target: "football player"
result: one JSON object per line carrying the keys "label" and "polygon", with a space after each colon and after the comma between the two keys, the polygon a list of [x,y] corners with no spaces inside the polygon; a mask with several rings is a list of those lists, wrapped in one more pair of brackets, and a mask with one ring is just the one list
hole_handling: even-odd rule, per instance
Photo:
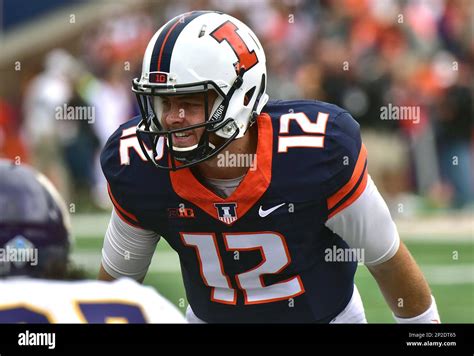
{"label": "football player", "polygon": [[88,281],[63,281],[80,277],[78,270],[71,267],[68,260],[71,243],[69,218],[65,203],[47,178],[31,168],[23,165],[16,165],[7,160],[0,160],[0,278],[0,323],[142,323],[146,322],[159,323],[178,323],[186,321],[178,309],[151,288],[143,286],[130,279],[125,278],[114,282]]}
{"label": "football player", "polygon": [[283,322],[366,323],[361,297],[353,283],[358,262],[364,262],[376,280],[397,322],[439,322],[436,303],[420,270],[400,239],[385,203],[368,174],[366,149],[361,140],[358,124],[347,111],[334,105],[313,100],[269,101],[266,92],[266,66],[263,48],[253,31],[240,21],[226,14],[216,12],[196,11],[177,16],[161,27],[152,38],[145,52],[141,76],[132,82],[142,114],[123,125],[111,136],[102,153],[101,164],[109,185],[109,194],[115,207],[104,241],[99,279],[106,280],[128,276],[141,282],[146,274],[157,243],[162,236],[178,254],[189,305],[186,318],[193,322]]}

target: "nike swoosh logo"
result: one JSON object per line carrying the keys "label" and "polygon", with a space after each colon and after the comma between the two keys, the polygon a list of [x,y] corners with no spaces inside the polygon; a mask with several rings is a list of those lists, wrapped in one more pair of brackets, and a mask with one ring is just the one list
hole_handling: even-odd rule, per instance
{"label": "nike swoosh logo", "polygon": [[267,216],[282,206],[286,204],[287,203],[283,203],[269,209],[265,210],[262,209],[262,206],[260,206],[259,211],[259,216],[262,217],[262,218]]}

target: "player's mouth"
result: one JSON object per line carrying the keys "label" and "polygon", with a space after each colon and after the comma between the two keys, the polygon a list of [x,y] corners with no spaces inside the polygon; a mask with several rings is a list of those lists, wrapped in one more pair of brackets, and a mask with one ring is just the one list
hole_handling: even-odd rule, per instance
{"label": "player's mouth", "polygon": [[180,147],[186,147],[191,146],[195,144],[195,136],[193,132],[191,131],[187,131],[183,132],[173,133],[173,146]]}

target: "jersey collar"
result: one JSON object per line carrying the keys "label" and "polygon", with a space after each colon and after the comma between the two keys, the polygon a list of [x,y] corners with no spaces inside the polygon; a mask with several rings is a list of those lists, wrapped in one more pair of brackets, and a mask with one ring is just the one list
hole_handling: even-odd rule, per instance
{"label": "jersey collar", "polygon": [[[270,116],[266,113],[261,113],[256,121],[258,126],[258,137],[256,155],[257,164],[255,170],[249,170],[236,190],[228,198],[223,198],[217,195],[201,183],[188,168],[170,172],[170,178],[173,189],[178,196],[194,204],[214,218],[228,225],[232,225],[236,221],[244,216],[252,206],[254,206],[268,188],[271,181],[273,139],[272,124]],[[228,206],[232,208],[224,210],[225,214],[231,216],[222,216],[222,207]]]}

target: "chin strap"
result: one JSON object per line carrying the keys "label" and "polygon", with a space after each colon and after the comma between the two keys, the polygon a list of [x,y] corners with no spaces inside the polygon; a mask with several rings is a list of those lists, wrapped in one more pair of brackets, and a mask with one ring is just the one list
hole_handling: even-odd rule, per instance
{"label": "chin strap", "polygon": [[214,132],[220,129],[228,124],[230,120],[229,119],[224,121],[223,118],[225,118],[229,104],[236,90],[242,86],[243,80],[243,76],[245,72],[245,68],[241,68],[240,72],[223,100],[219,105],[212,115],[209,119],[210,122],[217,121],[220,123],[209,129],[209,131]]}
{"label": "chin strap", "polygon": [[260,100],[265,91],[265,74],[262,74],[261,82],[259,91],[255,102],[252,108],[248,127],[250,127],[255,123],[257,118],[259,114],[257,111],[257,108],[260,102]]}

